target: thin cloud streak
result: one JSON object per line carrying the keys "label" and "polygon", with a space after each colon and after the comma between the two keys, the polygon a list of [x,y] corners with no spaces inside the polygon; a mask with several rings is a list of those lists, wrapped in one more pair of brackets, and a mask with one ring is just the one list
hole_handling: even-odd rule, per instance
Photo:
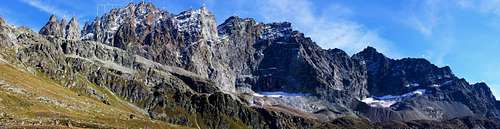
{"label": "thin cloud streak", "polygon": [[64,17],[69,16],[67,12],[63,10],[57,8],[51,5],[44,3],[40,0],[21,0],[22,2],[27,4],[33,7],[38,9],[39,10],[49,14],[53,14],[58,16],[60,17]]}
{"label": "thin cloud streak", "polygon": [[[386,51],[391,43],[391,42],[379,36],[377,31],[371,30],[356,22],[348,20],[346,18],[354,12],[348,8],[337,4],[332,4],[329,8],[321,10],[314,10],[314,6],[311,1],[299,0],[273,0],[261,3],[258,13],[268,22],[285,21],[289,21],[293,23],[294,28],[305,33],[305,35],[309,36],[321,46],[326,49],[333,48],[339,48],[345,50],[348,54],[353,54],[360,51],[368,46],[373,46],[380,50],[380,51],[389,53],[389,56],[400,56],[394,52]],[[315,11],[319,11],[319,14],[314,12]]]}

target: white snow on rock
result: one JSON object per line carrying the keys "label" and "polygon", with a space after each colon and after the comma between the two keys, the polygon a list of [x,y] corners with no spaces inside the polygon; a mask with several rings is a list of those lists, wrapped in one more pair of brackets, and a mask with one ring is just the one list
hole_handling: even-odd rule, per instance
{"label": "white snow on rock", "polygon": [[421,85],[418,83],[410,83],[409,85],[408,83],[406,87],[417,87]]}
{"label": "white snow on rock", "polygon": [[309,96],[309,94],[301,93],[290,93],[279,91],[275,91],[277,92],[263,92],[255,93],[252,95],[259,97],[287,97],[304,96]]}
{"label": "white snow on rock", "polygon": [[438,84],[432,84],[431,87],[440,87],[440,85]]}
{"label": "white snow on rock", "polygon": [[260,38],[265,39],[274,39],[279,37],[283,37],[289,35],[292,31],[292,27],[287,23],[273,23],[269,24],[265,24],[264,29],[264,30],[260,36]]}
{"label": "white snow on rock", "polygon": [[377,107],[388,108],[397,102],[395,101],[379,100],[373,99],[375,98],[369,97],[371,98],[366,98],[362,100],[361,101],[367,104],[372,107]]}
{"label": "white snow on rock", "polygon": [[180,31],[193,32],[199,32],[200,30],[199,31],[200,26],[199,19],[201,12],[201,10],[189,10],[191,11],[186,11],[179,14],[180,15],[175,16],[175,18],[178,21],[177,26]]}
{"label": "white snow on rock", "polygon": [[88,33],[84,35],[84,37],[83,35],[81,39],[85,40],[89,39],[93,39],[93,38],[95,34],[93,33]]}
{"label": "white snow on rock", "polygon": [[454,81],[451,80],[449,80],[441,84],[443,85],[447,85],[452,83]]}
{"label": "white snow on rock", "polygon": [[419,96],[425,94],[427,91],[424,89],[417,89],[417,90],[407,93],[400,95],[388,95],[376,97],[371,97],[360,100],[372,107],[376,107],[387,108],[391,106],[396,103],[415,96]]}

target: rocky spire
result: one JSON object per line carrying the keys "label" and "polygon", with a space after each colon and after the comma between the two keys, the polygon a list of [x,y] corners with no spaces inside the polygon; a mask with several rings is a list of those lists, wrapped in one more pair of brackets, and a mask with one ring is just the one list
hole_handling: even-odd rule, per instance
{"label": "rocky spire", "polygon": [[76,17],[72,17],[72,18],[66,27],[65,30],[66,37],[65,38],[69,40],[76,40],[80,39],[81,33],[80,35],[80,30],[78,21],[77,21]]}
{"label": "rocky spire", "polygon": [[49,19],[49,22],[57,22],[57,17],[55,15],[51,15]]}
{"label": "rocky spire", "polygon": [[205,7],[200,7],[202,8],[192,10],[184,11],[174,17],[177,21],[179,31],[184,32],[201,34],[201,37],[207,40],[214,40],[218,39],[217,26],[215,22],[215,16]]}
{"label": "rocky spire", "polygon": [[53,16],[50,16],[49,20],[46,24],[39,32],[40,34],[49,36],[62,37],[63,35],[63,31],[62,33],[63,28],[62,28],[60,23],[58,23],[57,18],[55,15],[51,15]]}
{"label": "rocky spire", "polygon": [[66,31],[65,30],[68,23],[66,19],[67,18],[62,18],[59,24],[59,29],[61,30],[57,30],[63,35],[60,35],[64,37],[66,35]]}
{"label": "rocky spire", "polygon": [[5,22],[3,18],[1,16],[0,19],[0,26],[4,26],[5,24]]}
{"label": "rocky spire", "polygon": [[71,40],[78,40],[80,37],[80,30],[79,25],[75,17],[73,17],[69,23],[68,23],[66,19],[64,18],[59,21],[55,15],[52,15],[49,19],[49,20],[46,24],[39,32],[39,33],[43,35],[56,37],[65,38]]}

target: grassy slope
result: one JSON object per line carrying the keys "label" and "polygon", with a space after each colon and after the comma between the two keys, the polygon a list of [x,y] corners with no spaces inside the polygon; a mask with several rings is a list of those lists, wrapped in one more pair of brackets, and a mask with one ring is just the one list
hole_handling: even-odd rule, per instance
{"label": "grassy slope", "polygon": [[[94,85],[99,91],[104,93],[109,97],[110,105],[105,104],[95,99],[77,94],[74,90],[71,90],[60,85],[53,81],[42,76],[30,74],[17,69],[7,64],[0,64],[0,123],[9,123],[8,126],[13,127],[23,127],[28,124],[37,124],[57,126],[75,126],[91,128],[174,128],[183,128],[181,127],[151,120],[135,107],[113,95],[110,91],[105,88],[99,87]],[[135,117],[133,119],[129,118],[131,114]]]}

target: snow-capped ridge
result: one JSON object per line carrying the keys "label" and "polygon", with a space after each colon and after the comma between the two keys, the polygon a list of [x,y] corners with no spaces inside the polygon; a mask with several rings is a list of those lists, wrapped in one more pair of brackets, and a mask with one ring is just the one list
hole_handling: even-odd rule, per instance
{"label": "snow-capped ridge", "polygon": [[273,23],[265,24],[264,26],[264,30],[261,36],[259,37],[262,39],[274,39],[280,37],[290,36],[292,34],[293,30],[290,22],[279,22],[281,23],[276,22],[278,23]]}
{"label": "snow-capped ridge", "polygon": [[[164,30],[163,28],[170,28],[166,30],[177,30],[175,32],[184,32],[193,35],[201,34],[202,38],[209,41],[216,41],[218,37],[217,34],[215,19],[212,13],[205,7],[184,11],[176,15],[155,7],[153,4],[141,2],[140,4],[131,3],[124,7],[114,9],[100,17],[98,17],[93,21],[85,24],[82,39],[87,40],[96,40],[109,45],[114,43],[113,36],[120,31],[118,30],[124,26],[125,26],[125,31],[129,31],[135,32],[135,36],[139,39],[143,38],[153,30],[155,29]],[[124,32],[129,33],[131,32]]]}

